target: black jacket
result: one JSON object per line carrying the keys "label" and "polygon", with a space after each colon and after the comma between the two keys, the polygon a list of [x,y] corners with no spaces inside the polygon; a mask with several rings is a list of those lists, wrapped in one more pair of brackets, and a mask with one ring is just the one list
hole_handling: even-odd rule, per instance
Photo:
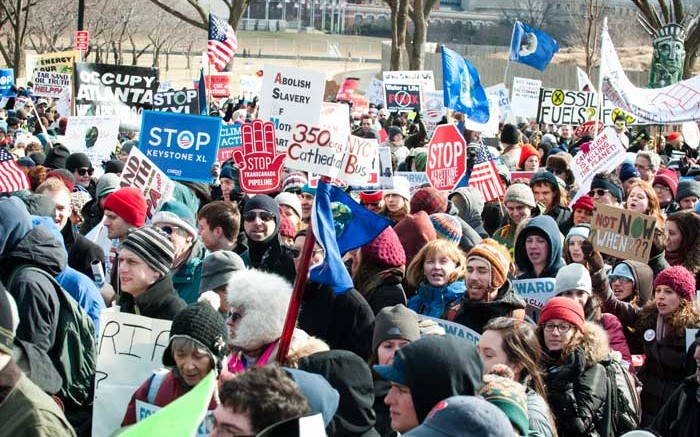
{"label": "black jacket", "polygon": [[170,275],[167,275],[148,287],[146,291],[139,296],[135,297],[125,291],[120,294],[119,303],[122,312],[141,315],[147,317],[168,320],[173,320],[175,315],[188,305],[180,298],[174,288]]}
{"label": "black jacket", "polygon": [[360,292],[367,302],[375,315],[385,307],[396,305],[400,303],[406,305],[406,296],[402,285],[403,273],[397,269],[391,268],[380,272],[366,284],[358,284]]}
{"label": "black jacket", "polygon": [[697,398],[697,394],[699,387],[697,376],[693,375],[685,379],[681,385],[673,392],[652,423],[650,427],[662,437],[696,437],[700,428],[700,402]]}
{"label": "black jacket", "polygon": [[247,266],[270,273],[273,273],[281,276],[291,283],[295,283],[296,271],[292,254],[286,246],[281,245],[275,232],[274,238],[267,242],[256,242],[252,240],[248,239],[248,250],[241,254],[241,257]]}
{"label": "black jacket", "polygon": [[353,352],[362,358],[367,359],[370,355],[374,324],[374,313],[364,298],[353,288],[342,294],[335,294],[329,286],[307,281],[298,320],[298,327],[311,335],[321,338],[333,349],[343,349]]}
{"label": "black jacket", "polygon": [[482,333],[484,327],[492,318],[504,316],[513,317],[514,310],[524,310],[526,306],[525,301],[515,294],[510,280],[507,280],[505,284],[500,288],[495,300],[491,302],[477,302],[471,301],[468,297],[468,293],[465,294],[458,311],[453,321],[469,328],[480,334]]}
{"label": "black jacket", "polygon": [[80,232],[82,235],[86,235],[96,226],[100,223],[103,217],[104,211],[100,208],[98,199],[94,198],[83,206],[81,213],[83,217],[83,222],[80,227]]}
{"label": "black jacket", "polygon": [[74,269],[94,280],[94,276],[91,267],[91,263],[96,260],[102,265],[103,273],[105,268],[105,255],[102,248],[75,230],[69,220],[61,231],[64,241],[65,248],[68,253],[68,265]]}

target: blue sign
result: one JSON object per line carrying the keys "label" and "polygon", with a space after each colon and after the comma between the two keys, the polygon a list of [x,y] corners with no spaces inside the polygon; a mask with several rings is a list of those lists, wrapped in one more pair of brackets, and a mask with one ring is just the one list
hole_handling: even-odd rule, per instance
{"label": "blue sign", "polygon": [[14,69],[0,69],[0,97],[11,97],[15,96],[15,92],[11,89],[14,84]]}
{"label": "blue sign", "polygon": [[139,144],[139,149],[161,169],[165,174],[174,179],[208,183],[211,179],[211,167],[216,162],[221,126],[221,118],[213,117],[154,111],[143,111],[142,122]]}
{"label": "blue sign", "polygon": [[241,124],[235,124],[233,125],[222,125],[221,130],[221,134],[219,142],[219,147],[223,149],[223,148],[227,148],[238,147],[242,145],[241,132],[240,133]]}

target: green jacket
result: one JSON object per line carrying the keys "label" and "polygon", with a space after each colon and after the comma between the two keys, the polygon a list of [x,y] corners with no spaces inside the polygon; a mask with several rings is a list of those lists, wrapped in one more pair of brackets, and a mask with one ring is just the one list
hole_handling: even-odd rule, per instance
{"label": "green jacket", "polygon": [[188,305],[196,302],[200,294],[200,286],[202,271],[202,266],[203,260],[206,254],[206,249],[201,241],[198,238],[194,243],[188,259],[178,268],[172,272],[172,279],[174,287],[178,294]]}

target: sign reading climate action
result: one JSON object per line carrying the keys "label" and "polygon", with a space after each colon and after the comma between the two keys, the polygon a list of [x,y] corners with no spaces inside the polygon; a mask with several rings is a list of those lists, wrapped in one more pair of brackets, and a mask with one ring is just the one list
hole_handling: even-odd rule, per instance
{"label": "sign reading climate action", "polygon": [[655,230],[655,218],[629,210],[604,205],[599,203],[595,203],[589,239],[593,244],[594,249],[617,258],[638,261],[644,263],[648,262]]}
{"label": "sign reading climate action", "polygon": [[142,111],[153,106],[154,95],[158,88],[158,68],[123,66],[106,64],[76,63],[75,74],[76,90],[75,94],[76,114],[80,116],[91,115],[118,115],[122,125],[129,129],[138,129]]}

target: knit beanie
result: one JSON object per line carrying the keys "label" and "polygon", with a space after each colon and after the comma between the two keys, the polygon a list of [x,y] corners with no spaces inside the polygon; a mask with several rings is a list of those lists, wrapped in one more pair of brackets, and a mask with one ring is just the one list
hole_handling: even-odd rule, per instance
{"label": "knit beanie", "polygon": [[513,202],[517,202],[522,204],[530,208],[534,208],[536,206],[536,202],[533,193],[531,189],[528,185],[521,183],[515,183],[507,188],[505,195],[504,203]]}
{"label": "knit beanie", "polygon": [[371,242],[361,247],[362,259],[371,265],[377,266],[381,268],[398,267],[406,265],[406,256],[403,248],[393,228],[387,227]]}
{"label": "knit beanie", "polygon": [[532,156],[537,156],[539,159],[539,154],[536,148],[531,145],[527,144],[521,148],[520,160],[518,164],[518,168],[524,169],[524,164],[527,159]]}
{"label": "knit beanie", "polygon": [[527,397],[525,389],[523,385],[509,378],[491,374],[484,375],[484,384],[478,393],[485,400],[494,405],[504,412],[511,422],[519,431],[519,435],[526,436],[529,432],[529,424],[527,404]]}
{"label": "knit beanie", "polygon": [[693,196],[700,198],[700,182],[693,180],[684,180],[679,182],[675,198],[678,203],[683,199],[688,197]]}
{"label": "knit beanie", "polygon": [[427,151],[425,150],[420,150],[416,155],[414,159],[415,169],[415,170],[419,172],[423,172],[426,171],[427,163]]}
{"label": "knit beanie", "polygon": [[554,189],[558,186],[558,182],[556,176],[550,172],[543,169],[536,172],[531,179],[530,183],[530,187],[534,187],[534,185],[540,182],[549,182]]}
{"label": "knit beanie", "polygon": [[70,152],[68,148],[61,144],[57,144],[49,151],[44,161],[44,166],[50,169],[66,168],[66,159],[70,156]]}
{"label": "knit beanie", "polygon": [[402,304],[382,308],[377,314],[375,318],[374,332],[372,342],[372,349],[373,353],[377,351],[378,346],[384,341],[392,339],[402,339],[411,342],[420,339],[420,332],[416,313]]}
{"label": "knit beanie", "polygon": [[410,201],[411,197],[410,190],[410,181],[406,177],[400,176],[392,176],[392,189],[385,189],[383,192],[384,197],[391,194],[396,194],[402,197],[407,201]]}
{"label": "knit beanie", "polygon": [[380,203],[384,196],[384,193],[380,190],[375,190],[373,191],[361,191],[359,195],[360,199],[362,203]]}
{"label": "knit beanie", "polygon": [[229,165],[225,165],[227,166],[222,167],[219,174],[219,179],[225,179],[234,180],[233,169],[234,168]]}
{"label": "knit beanie", "polygon": [[553,297],[545,304],[540,314],[538,325],[540,326],[544,325],[547,321],[554,319],[561,319],[575,326],[579,331],[584,332],[585,330],[584,324],[585,320],[583,308],[576,300],[563,297]]}
{"label": "knit beanie", "polygon": [[186,338],[194,341],[203,349],[207,350],[218,373],[221,369],[222,361],[225,354],[228,335],[228,329],[224,320],[218,312],[207,302],[196,302],[177,313],[173,320],[170,331],[170,339],[168,345],[164,351],[162,361],[165,366],[172,367],[176,366],[172,348],[173,340],[177,338]]}
{"label": "knit beanie", "polygon": [[301,193],[306,193],[311,195],[314,196],[316,195],[317,189],[313,187],[310,186],[308,182],[301,187]]}
{"label": "knit beanie", "polygon": [[308,183],[308,179],[303,173],[299,172],[293,172],[288,175],[282,182],[282,191],[287,192],[299,190]]}
{"label": "knit beanie", "polygon": [[34,152],[29,155],[29,159],[30,158],[34,161],[36,165],[43,165],[45,160],[45,156],[44,153],[40,152]]}
{"label": "knit beanie", "polygon": [[68,189],[71,193],[75,188],[75,179],[72,173],[64,168],[61,169],[55,169],[50,171],[46,174],[46,178],[50,178],[52,177],[60,179]]}
{"label": "knit beanie", "polygon": [[132,187],[125,187],[113,192],[106,197],[104,204],[104,209],[112,211],[131,225],[138,227],[144,226],[147,212],[148,206],[143,193],[138,188]]}
{"label": "knit beanie", "polygon": [[623,192],[620,186],[617,185],[610,180],[594,176],[594,177],[591,183],[591,189],[602,189],[607,190],[621,203],[623,200]]}
{"label": "knit beanie", "polygon": [[542,136],[540,144],[548,144],[552,146],[558,145],[557,144],[557,140],[556,136],[550,133],[547,133]]}
{"label": "knit beanie", "polygon": [[99,178],[97,182],[96,187],[95,194],[98,199],[108,195],[116,191],[120,188],[120,177],[113,173],[106,173]]}
{"label": "knit beanie", "polygon": [[129,154],[134,146],[138,147],[138,141],[134,140],[127,140],[121,144],[120,151],[120,153]]}
{"label": "knit beanie", "polygon": [[578,236],[588,240],[590,233],[590,225],[586,223],[581,223],[583,224],[576,225],[571,228],[567,234],[565,238],[565,243],[569,243],[568,242],[572,236]]}
{"label": "knit beanie", "polygon": [[28,169],[36,166],[36,163],[29,157],[25,156],[18,159],[17,158],[17,163],[20,167]]}
{"label": "knit beanie", "polygon": [[196,225],[195,217],[191,210],[183,203],[176,200],[171,200],[164,203],[159,211],[153,216],[152,221],[153,224],[170,224],[186,230],[195,240],[198,235],[197,223]]}
{"label": "knit beanie", "polygon": [[289,192],[282,192],[275,197],[275,201],[281,206],[283,205],[292,208],[301,219],[302,211],[301,202],[299,198],[296,194]]}
{"label": "knit beanie", "polygon": [[473,257],[482,258],[490,264],[492,273],[491,282],[491,288],[498,289],[504,285],[511,270],[511,257],[507,248],[499,243],[495,240],[490,238],[486,238],[472,248],[467,255],[467,261]]}
{"label": "knit beanie", "polygon": [[65,163],[65,168],[72,172],[80,168],[92,168],[92,164],[90,160],[86,154],[82,153],[73,153],[68,156]]}
{"label": "knit beanie", "polygon": [[410,263],[423,246],[436,239],[437,235],[434,227],[428,215],[425,211],[420,211],[415,214],[408,214],[394,226],[394,230],[398,237],[400,242],[404,249],[407,265]]}
{"label": "knit beanie", "polygon": [[200,289],[200,293],[227,285],[235,272],[246,269],[245,263],[239,255],[234,252],[224,250],[220,250],[207,255],[202,262]]}
{"label": "knit beanie", "polygon": [[678,179],[675,171],[670,169],[660,169],[657,173],[655,177],[652,185],[661,184],[667,186],[671,190],[672,196],[675,198],[678,186]]}
{"label": "knit beanie", "polygon": [[103,166],[105,174],[109,174],[111,173],[118,174],[122,173],[122,172],[124,168],[124,164],[122,161],[118,160],[114,159],[116,160],[110,160],[103,163]]}
{"label": "knit beanie", "polygon": [[436,213],[429,216],[429,217],[432,224],[435,229],[437,237],[444,239],[453,243],[458,244],[462,236],[462,230],[460,221],[455,217],[445,213]]}
{"label": "knit beanie", "polygon": [[394,136],[401,134],[403,138],[403,133],[400,127],[396,126],[391,126],[387,128],[387,136],[389,141],[392,141]]}
{"label": "knit beanie", "polygon": [[444,213],[447,208],[447,199],[445,195],[433,187],[423,187],[416,191],[410,201],[411,213],[415,214],[419,211],[424,211],[429,214],[440,213]]}
{"label": "knit beanie", "polygon": [[669,287],[684,300],[691,302],[695,301],[696,285],[695,276],[684,267],[679,265],[677,265],[665,269],[654,279],[654,286],[655,290],[659,285],[664,285]]}
{"label": "knit beanie", "polygon": [[3,284],[0,281],[0,352],[8,355],[12,355],[14,338],[14,331],[12,309],[9,295]]}
{"label": "knit beanie", "polygon": [[671,132],[673,133],[669,134],[667,138],[669,142],[670,142],[674,141],[678,139],[683,135],[679,132]]}
{"label": "knit beanie", "polygon": [[594,207],[593,203],[593,199],[587,193],[578,198],[576,202],[572,206],[572,211],[576,211],[578,209],[582,209],[591,212],[593,212]]}
{"label": "knit beanie", "polygon": [[561,268],[557,273],[555,281],[555,290],[554,294],[557,296],[565,292],[573,290],[578,290],[583,291],[590,295],[592,294],[592,287],[590,275],[588,271],[583,265],[576,263],[571,263]]}
{"label": "knit beanie", "polygon": [[275,220],[278,225],[280,222],[280,216],[278,203],[274,199],[267,195],[263,194],[259,194],[247,200],[244,207],[244,214],[253,210],[258,209],[266,211],[275,215]]}
{"label": "knit beanie", "polygon": [[642,178],[639,172],[634,165],[628,162],[626,162],[621,165],[619,172],[619,177],[620,181],[624,183],[626,181],[632,178]]}
{"label": "knit beanie", "polygon": [[521,139],[521,134],[515,125],[511,124],[507,124],[503,126],[499,139],[501,143],[508,144],[518,144]]}
{"label": "knit beanie", "polygon": [[149,225],[144,227],[134,229],[129,232],[121,245],[120,249],[128,249],[138,256],[150,267],[164,276],[169,273],[175,256],[174,247],[167,234],[158,228]]}

